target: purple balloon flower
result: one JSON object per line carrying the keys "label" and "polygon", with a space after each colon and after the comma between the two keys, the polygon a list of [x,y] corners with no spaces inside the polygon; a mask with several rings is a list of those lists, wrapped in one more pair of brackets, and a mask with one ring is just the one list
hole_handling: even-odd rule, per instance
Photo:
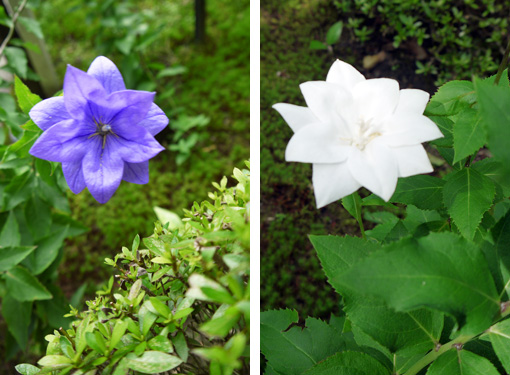
{"label": "purple balloon flower", "polygon": [[61,163],[65,178],[72,192],[77,194],[87,187],[94,198],[101,203],[106,203],[112,196],[120,184],[121,180],[137,184],[147,184],[149,179],[148,160],[156,155],[164,149],[153,137],[168,125],[168,119],[162,110],[153,102],[155,93],[126,89],[122,76],[113,62],[105,57],[99,56],[92,62],[87,73],[68,65],[64,81],[63,96],[50,98],[35,105],[30,112],[30,117],[44,132],[30,150],[30,154],[38,158]]}

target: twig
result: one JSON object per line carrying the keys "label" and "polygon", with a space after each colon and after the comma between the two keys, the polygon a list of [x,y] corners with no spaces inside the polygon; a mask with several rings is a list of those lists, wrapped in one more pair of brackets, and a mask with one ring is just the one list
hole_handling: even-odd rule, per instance
{"label": "twig", "polygon": [[508,61],[510,52],[510,36],[509,38],[508,43],[501,62],[494,82],[495,85],[499,85],[498,84],[503,72],[508,65]]}
{"label": "twig", "polygon": [[2,56],[7,45],[14,33],[16,21],[20,14],[22,12],[28,1],[29,0],[22,0],[22,1],[18,8],[15,12],[12,18],[12,23],[10,27],[7,35],[0,46],[0,57]]}

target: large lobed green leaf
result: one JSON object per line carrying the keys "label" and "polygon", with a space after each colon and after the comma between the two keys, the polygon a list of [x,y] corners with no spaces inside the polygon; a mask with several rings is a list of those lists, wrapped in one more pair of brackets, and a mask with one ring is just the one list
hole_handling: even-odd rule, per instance
{"label": "large lobed green leaf", "polygon": [[279,374],[298,375],[311,368],[324,359],[346,348],[346,343],[341,334],[336,328],[318,319],[310,318],[306,319],[306,329],[291,326],[298,322],[298,313],[293,310],[272,310],[261,313],[261,350],[275,372]]}
{"label": "large lobed green leaf", "polygon": [[395,192],[391,199],[391,202],[411,204],[421,209],[432,210],[438,210],[443,206],[442,199],[442,192],[445,182],[440,178],[424,175],[418,175],[405,178],[400,178]]}
{"label": "large lobed green leaf", "polygon": [[500,300],[484,254],[477,246],[452,233],[433,233],[417,240],[409,239],[392,244],[353,265],[349,270],[330,280],[338,290],[344,290],[362,295],[372,295],[385,301],[389,307],[401,312],[411,312],[423,307],[446,313],[454,317],[461,327],[461,334],[471,334],[478,333],[488,328],[499,312]]}
{"label": "large lobed green leaf", "polygon": [[491,362],[485,358],[466,350],[461,350],[451,349],[439,357],[429,368],[426,374],[429,375],[499,375],[499,373]]}

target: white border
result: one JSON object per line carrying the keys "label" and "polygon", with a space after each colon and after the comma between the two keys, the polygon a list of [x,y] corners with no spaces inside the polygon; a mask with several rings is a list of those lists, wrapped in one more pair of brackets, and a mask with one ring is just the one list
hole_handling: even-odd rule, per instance
{"label": "white border", "polygon": [[250,188],[250,249],[251,253],[250,258],[250,289],[250,298],[251,302],[250,311],[250,375],[260,375],[260,0],[251,0],[250,3],[250,165],[251,169]]}

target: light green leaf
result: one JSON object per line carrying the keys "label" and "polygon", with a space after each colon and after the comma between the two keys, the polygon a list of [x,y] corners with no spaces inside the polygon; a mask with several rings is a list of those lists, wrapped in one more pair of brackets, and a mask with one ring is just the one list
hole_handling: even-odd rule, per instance
{"label": "light green leaf", "polygon": [[45,367],[49,367],[56,370],[57,369],[61,369],[67,367],[72,364],[72,360],[71,359],[61,355],[47,355],[39,360],[38,363],[41,366]]}
{"label": "light green leaf", "polygon": [[482,126],[480,117],[476,110],[470,108],[461,112],[456,119],[453,130],[455,155],[453,162],[456,163],[478,151],[486,142],[486,136]]}
{"label": "light green leaf", "polygon": [[405,178],[399,178],[396,190],[390,201],[398,203],[411,204],[421,209],[430,210],[438,210],[443,206],[442,201],[442,192],[445,182],[440,178],[424,175],[417,175]]}
{"label": "light green leaf", "polygon": [[410,312],[422,307],[433,309],[453,316],[462,327],[461,334],[473,334],[478,333],[489,327],[499,310],[500,300],[484,254],[477,246],[454,234],[448,233],[433,233],[417,240],[406,240],[392,244],[357,263],[348,271],[329,281],[337,288],[375,296],[385,301],[389,307],[401,312]]}
{"label": "light green leaf", "polygon": [[174,230],[178,228],[183,226],[183,224],[181,218],[176,214],[166,209],[157,206],[153,208],[153,209],[158,219],[161,223],[164,226],[167,222],[168,224],[168,229],[170,230]]}
{"label": "light green leaf", "polygon": [[119,320],[117,320],[114,327],[110,341],[109,346],[110,351],[114,349],[124,335],[126,331],[128,325],[127,321]]}
{"label": "light green leaf", "polygon": [[427,375],[499,375],[499,373],[491,362],[487,359],[466,350],[460,350],[452,349],[441,355],[437,360],[436,359],[429,368],[426,374]]}
{"label": "light green leaf", "polygon": [[439,88],[435,95],[431,99],[425,111],[426,116],[437,115],[441,116],[448,115],[452,115],[464,109],[476,101],[476,96],[474,87],[472,81],[458,80],[448,82]]}
{"label": "light green leaf", "polygon": [[304,373],[307,375],[359,375],[363,374],[378,375],[390,375],[390,371],[374,358],[367,354],[359,352],[354,352],[346,351],[331,356]]}
{"label": "light green leaf", "polygon": [[510,320],[505,320],[491,327],[488,331],[488,335],[489,337],[495,352],[501,362],[507,373],[510,373]]}
{"label": "light green leaf", "polygon": [[40,39],[44,39],[44,36],[40,25],[37,19],[20,16],[18,20],[29,32],[33,33],[36,37]]}
{"label": "light green leaf", "polygon": [[19,105],[21,109],[25,114],[29,114],[29,113],[33,106],[41,101],[41,98],[37,95],[32,93],[28,87],[15,75],[15,92]]}
{"label": "light green leaf", "polygon": [[16,47],[6,47],[4,51],[5,56],[8,62],[8,67],[12,69],[13,72],[23,78],[27,78],[28,68],[28,62],[27,57],[25,52],[22,48]]}
{"label": "light green leaf", "polygon": [[6,281],[8,293],[9,293],[17,300],[21,302],[27,301],[51,299],[52,297],[51,293],[31,274],[24,268],[17,266],[7,271],[4,275]]}
{"label": "light green leaf", "polygon": [[175,356],[160,352],[156,351],[146,351],[141,357],[137,357],[132,353],[126,356],[127,361],[127,365],[130,369],[141,372],[147,374],[155,374],[163,372],[168,371],[180,365],[183,361],[179,358]]}
{"label": "light green leaf", "polygon": [[495,195],[495,186],[491,179],[470,168],[466,168],[452,173],[445,185],[443,191],[444,202],[454,222],[465,237],[472,240],[481,221],[483,214],[491,207],[493,199]]}
{"label": "light green leaf", "polygon": [[172,343],[167,337],[161,336],[157,336],[148,341],[148,345],[150,349],[162,352],[168,353],[172,353],[173,351],[173,347]]}
{"label": "light green leaf", "polygon": [[335,44],[339,42],[342,33],[343,27],[343,23],[342,21],[338,21],[330,27],[327,33],[326,38],[326,43],[329,45]]}
{"label": "light green leaf", "polygon": [[16,365],[15,368],[17,372],[23,375],[34,375],[41,371],[39,368],[30,364],[18,364],[20,365]]}

